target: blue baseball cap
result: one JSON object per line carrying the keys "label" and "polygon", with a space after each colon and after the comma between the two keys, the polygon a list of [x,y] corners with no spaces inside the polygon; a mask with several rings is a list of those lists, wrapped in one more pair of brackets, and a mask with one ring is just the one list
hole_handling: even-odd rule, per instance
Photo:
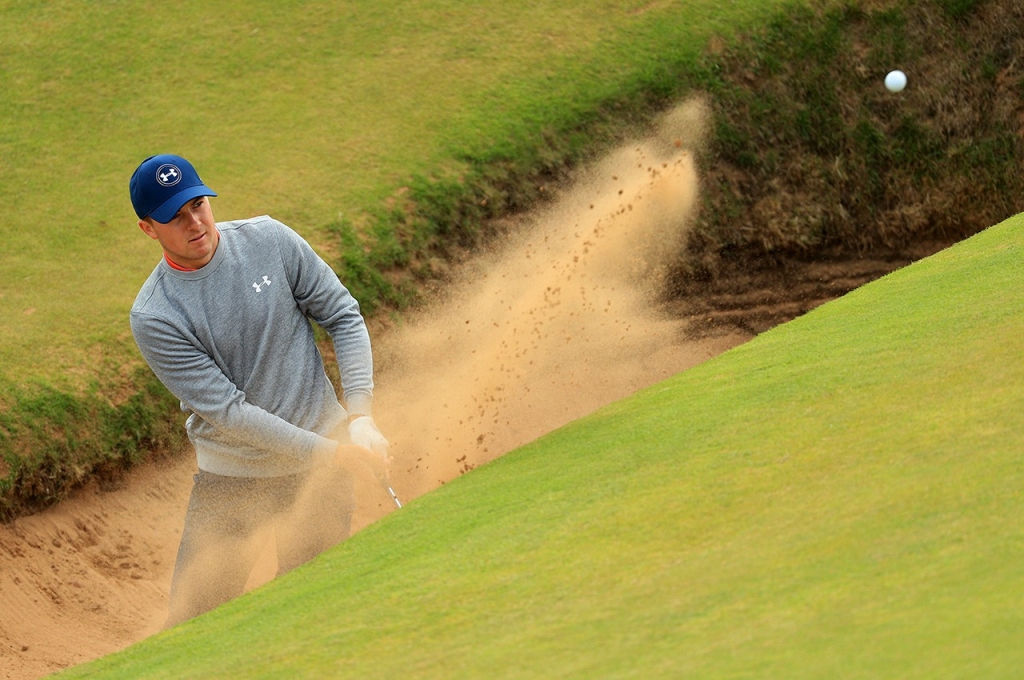
{"label": "blue baseball cap", "polygon": [[204,184],[190,162],[180,156],[169,154],[151,156],[143,161],[132,175],[129,186],[132,204],[139,219],[150,217],[160,223],[168,223],[185,203],[200,196],[217,196],[217,194]]}

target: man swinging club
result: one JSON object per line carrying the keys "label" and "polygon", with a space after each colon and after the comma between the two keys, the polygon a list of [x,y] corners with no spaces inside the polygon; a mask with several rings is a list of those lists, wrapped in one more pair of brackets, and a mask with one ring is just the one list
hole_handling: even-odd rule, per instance
{"label": "man swinging club", "polygon": [[[164,255],[139,292],[130,313],[131,331],[147,363],[188,414],[186,429],[198,462],[170,590],[168,628],[241,594],[262,546],[255,538],[269,526],[275,529],[279,574],[301,564],[348,536],[354,500],[351,475],[335,459],[358,457],[386,486],[389,469],[388,443],[372,419],[373,370],[370,339],[358,304],[333,271],[294,230],[267,216],[216,224],[208,198],[218,195],[206,186],[188,160],[174,155],[156,155],[143,160],[130,179],[130,195],[142,232],[159,242]],[[332,338],[342,381],[344,408],[326,374],[309,319],[320,325]]]}

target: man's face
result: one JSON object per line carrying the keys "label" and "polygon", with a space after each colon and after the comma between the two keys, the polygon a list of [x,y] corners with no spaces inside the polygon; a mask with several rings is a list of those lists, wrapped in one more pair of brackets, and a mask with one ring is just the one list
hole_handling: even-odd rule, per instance
{"label": "man's face", "polygon": [[219,236],[208,197],[199,197],[189,201],[181,207],[174,217],[166,224],[157,222],[150,218],[139,221],[139,227],[150,237],[159,241],[168,259],[183,268],[198,269],[205,265],[212,259],[219,241]]}

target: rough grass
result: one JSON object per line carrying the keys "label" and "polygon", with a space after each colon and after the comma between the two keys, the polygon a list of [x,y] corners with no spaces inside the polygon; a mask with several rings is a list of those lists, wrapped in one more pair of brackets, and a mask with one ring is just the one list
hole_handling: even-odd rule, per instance
{"label": "rough grass", "polygon": [[[713,0],[688,0],[683,5],[602,0],[538,1],[525,4],[490,2],[262,2],[246,4],[188,1],[174,5],[60,2],[0,4],[0,90],[0,232],[6,244],[0,265],[9,283],[0,297],[0,378],[16,382],[34,377],[79,388],[95,374],[89,358],[98,347],[137,358],[123,332],[126,309],[157,258],[151,242],[139,235],[127,196],[127,179],[142,157],[161,149],[189,156],[220,195],[214,207],[222,220],[269,212],[300,230],[329,258],[342,256],[332,225],[351,223],[371,256],[361,260],[369,277],[359,278],[368,306],[401,303],[401,293],[376,289],[368,272],[405,263],[412,255],[404,240],[442,242],[461,227],[449,225],[443,205],[454,211],[451,195],[434,201],[423,221],[395,234],[393,222],[375,226],[407,192],[437,197],[465,174],[469,158],[520,178],[564,162],[564,149],[549,150],[549,140],[572,137],[575,151],[597,143],[588,135],[568,133],[599,114],[605,103],[653,91],[672,92],[672,73],[717,33],[731,34],[778,9],[784,0],[760,0],[725,9]],[[511,208],[525,205],[530,190],[521,189]],[[405,253],[390,247],[397,239]]]}
{"label": "rough grass", "polygon": [[70,490],[87,480],[113,481],[142,459],[180,449],[186,443],[178,404],[148,370],[135,377],[132,394],[116,405],[96,392],[74,396],[43,384],[9,390],[12,407],[0,415],[0,521],[47,507],[65,498]]}
{"label": "rough grass", "polygon": [[61,674],[67,678],[190,677],[530,678],[675,677],[895,678],[1016,677],[1024,658],[1016,633],[1024,621],[1024,534],[1020,526],[1024,423],[1018,413],[1024,382],[1021,285],[1024,216],[1018,216],[928,260],[909,266],[678,376],[544,437],[406,506],[305,567],[210,613],[116,654]]}

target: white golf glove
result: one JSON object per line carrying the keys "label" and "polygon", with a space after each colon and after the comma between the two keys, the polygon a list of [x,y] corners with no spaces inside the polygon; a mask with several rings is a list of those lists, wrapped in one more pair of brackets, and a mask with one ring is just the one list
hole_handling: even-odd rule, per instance
{"label": "white golf glove", "polygon": [[348,423],[348,428],[350,439],[353,445],[365,448],[386,458],[388,454],[389,443],[379,430],[370,416],[360,416]]}

